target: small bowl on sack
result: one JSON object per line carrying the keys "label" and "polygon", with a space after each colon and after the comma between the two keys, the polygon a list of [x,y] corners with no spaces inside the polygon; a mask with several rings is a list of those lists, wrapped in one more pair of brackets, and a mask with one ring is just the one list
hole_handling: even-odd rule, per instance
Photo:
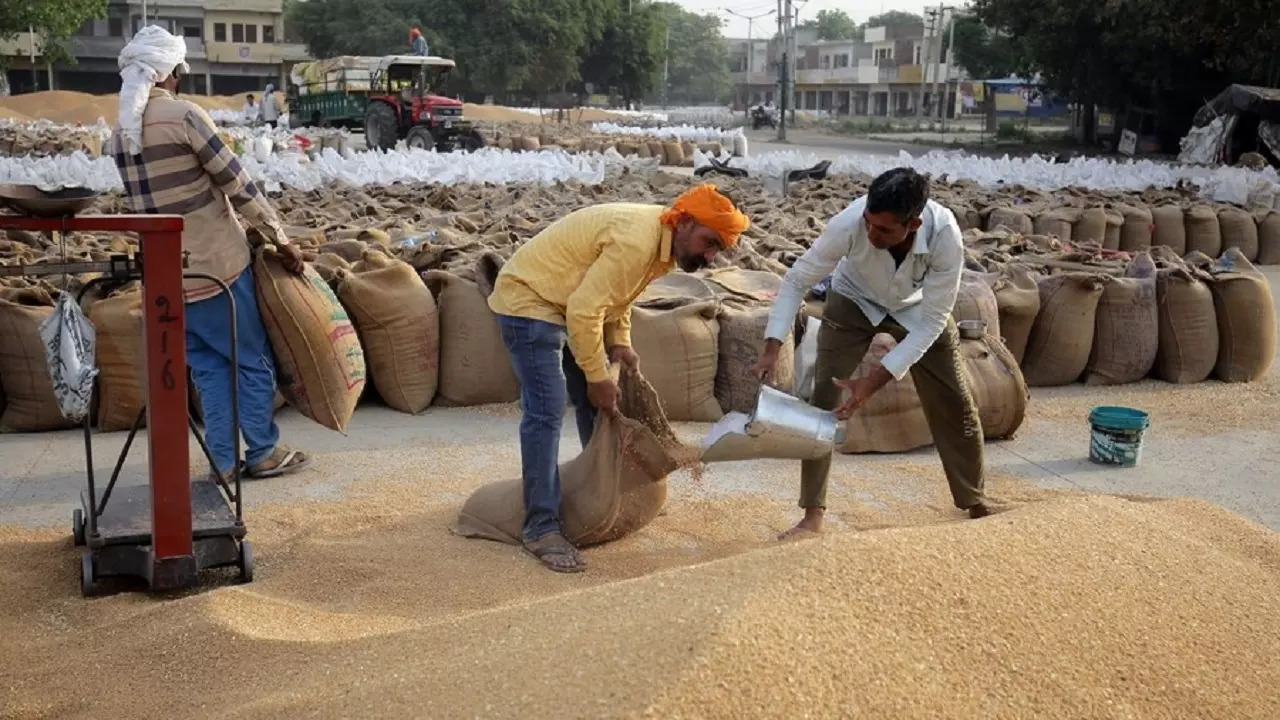
{"label": "small bowl on sack", "polygon": [[100,193],[86,188],[71,188],[67,187],[51,192],[44,191],[33,185],[0,184],[0,205],[5,205],[18,212],[35,217],[70,217],[91,206]]}
{"label": "small bowl on sack", "polygon": [[957,323],[957,327],[961,338],[974,340],[981,339],[986,334],[986,322],[979,320],[962,320]]}

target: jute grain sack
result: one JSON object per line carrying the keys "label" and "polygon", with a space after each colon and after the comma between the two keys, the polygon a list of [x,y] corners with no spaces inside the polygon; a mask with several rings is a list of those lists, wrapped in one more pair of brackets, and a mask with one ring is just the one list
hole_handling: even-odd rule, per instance
{"label": "jute grain sack", "polygon": [[1134,382],[1146,377],[1155,363],[1159,341],[1159,319],[1156,295],[1156,267],[1149,252],[1142,251],[1130,263],[1124,278],[1107,278],[1103,293],[1097,306],[1092,347],[1085,373],[1085,383],[1091,385],[1110,385]]}
{"label": "jute grain sack", "polygon": [[[706,278],[710,286],[716,289],[723,303],[719,318],[718,367],[715,379],[715,395],[723,411],[753,412],[761,383],[748,370],[757,362],[764,343],[764,336],[772,304],[781,286],[781,277],[768,272],[729,268],[709,273]],[[771,384],[789,391],[795,384],[795,336],[793,330],[784,338]]]}
{"label": "jute grain sack", "polygon": [[436,301],[439,317],[439,378],[436,403],[443,406],[468,406],[514,402],[520,397],[520,386],[495,315],[487,304],[487,298],[477,284],[444,271],[433,270],[421,275]]}
{"label": "jute grain sack", "polygon": [[1080,273],[1067,273],[1062,275],[1040,277],[1038,281],[1041,308],[1033,325],[1022,365],[1027,384],[1034,387],[1060,386],[1075,382],[1085,370],[1091,352],[1097,306],[1103,291],[1102,280],[1096,275]]}
{"label": "jute grain sack", "polygon": [[[930,445],[933,441],[912,377],[909,373],[900,380],[892,380],[872,396],[867,403],[854,412],[846,424],[845,439],[837,448],[839,452],[848,454],[872,452],[887,453],[903,452]],[[867,353],[852,377],[856,379],[865,376],[896,344],[892,337],[884,332],[875,336]]]}
{"label": "jute grain sack", "polygon": [[106,432],[130,429],[145,404],[145,347],[143,335],[142,293],[136,290],[99,300],[91,305],[87,314],[96,331],[95,361],[100,371],[97,380],[97,410],[96,421],[99,430]]}
{"label": "jute grain sack", "polygon": [[1104,249],[1113,250],[1119,249],[1124,221],[1124,215],[1118,210],[1107,206],[1104,211],[1106,222],[1103,241],[1102,245]]}
{"label": "jute grain sack", "polygon": [[647,144],[649,148],[651,157],[658,158],[662,162],[665,157],[664,143],[657,141],[649,141]]}
{"label": "jute grain sack", "polygon": [[1212,207],[1198,203],[1186,211],[1184,219],[1186,231],[1186,253],[1199,252],[1211,257],[1216,257],[1222,252],[1222,239],[1219,220],[1216,213]]}
{"label": "jute grain sack", "polygon": [[1232,206],[1225,206],[1218,212],[1218,218],[1223,250],[1237,247],[1248,262],[1253,262],[1258,258],[1259,244],[1258,227],[1253,217],[1248,211]]}
{"label": "jute grain sack", "polygon": [[678,142],[665,142],[663,145],[663,164],[678,167],[682,165],[684,161],[684,153],[682,145]]}
{"label": "jute grain sack", "polygon": [[1272,211],[1264,213],[1259,220],[1257,229],[1259,245],[1257,264],[1262,265],[1275,265],[1280,264],[1280,212]]}
{"label": "jute grain sack", "polygon": [[1277,337],[1276,316],[1272,292],[1266,277],[1249,262],[1237,248],[1227,250],[1210,268],[1213,278],[1210,288],[1214,297],[1220,339],[1214,373],[1217,378],[1225,382],[1249,382],[1265,376],[1270,369],[1275,357]]}
{"label": "jute grain sack", "polygon": [[330,429],[344,432],[366,383],[365,358],[349,316],[327,283],[308,265],[300,278],[285,270],[275,249],[269,246],[255,256],[254,271],[258,302],[266,330],[277,360],[277,380],[279,389],[291,405],[305,416]]}
{"label": "jute grain sack", "polygon": [[993,230],[1002,227],[1019,234],[1026,235],[1034,233],[1034,226],[1031,217],[1021,210],[1016,208],[996,208],[989,214],[987,222],[987,230]]}
{"label": "jute grain sack", "polygon": [[44,344],[38,328],[54,311],[54,298],[41,288],[26,288],[5,293],[5,298],[0,299],[0,382],[5,398],[3,412],[0,416],[0,432],[31,432],[64,429],[77,425],[62,416],[54,391]]}
{"label": "jute grain sack", "polygon": [[1074,237],[1073,230],[1073,225],[1080,220],[1080,210],[1073,208],[1059,208],[1038,214],[1034,220],[1033,230],[1036,235],[1055,236],[1064,243],[1070,243]]}
{"label": "jute grain sack", "polygon": [[992,281],[992,287],[998,309],[1000,335],[1015,359],[1021,364],[1040,306],[1040,295],[1036,272],[1028,266],[1017,264],[1006,265],[1000,273],[988,276]]}
{"label": "jute grain sack", "polygon": [[646,142],[639,142],[636,147],[636,156],[642,159],[648,159],[653,157],[652,151],[650,145]]}
{"label": "jute grain sack", "polygon": [[[574,459],[559,465],[562,498],[560,516],[563,535],[576,546],[589,546],[621,539],[645,527],[659,514],[667,498],[666,476],[681,464],[677,458],[686,454],[664,417],[655,390],[641,377],[624,374],[620,381],[620,419],[601,414],[588,446]],[[488,484],[476,490],[462,506],[454,531],[461,536],[520,544],[524,517],[522,480],[516,479]]]}
{"label": "jute grain sack", "polygon": [[1030,396],[1030,392],[1018,363],[1007,347],[997,336],[987,333],[982,339],[961,339],[960,354],[979,412],[984,437],[989,440],[1012,438],[1024,421]]}
{"label": "jute grain sack", "polygon": [[724,415],[715,395],[716,374],[718,368],[719,302],[714,300],[690,303],[668,308],[635,306],[632,311],[632,341],[649,381],[656,390],[666,416],[673,421],[715,422]]}
{"label": "jute grain sack", "polygon": [[1154,229],[1154,221],[1152,211],[1144,206],[1125,205],[1120,207],[1123,220],[1119,242],[1119,249],[1128,252],[1136,252],[1148,249],[1152,244]]}
{"label": "jute grain sack", "polygon": [[966,270],[962,274],[960,286],[952,312],[954,320],[958,323],[965,320],[975,320],[985,323],[987,332],[1000,338],[1000,316],[998,303],[990,282],[984,274]]}
{"label": "jute grain sack", "polygon": [[683,161],[681,164],[682,167],[692,167],[693,155],[696,149],[696,145],[694,143],[687,141],[682,141],[681,145],[683,156]]}
{"label": "jute grain sack", "polygon": [[533,152],[541,149],[541,143],[537,137],[527,136],[520,138],[519,149],[526,152]]}
{"label": "jute grain sack", "polygon": [[396,259],[386,266],[359,273],[340,271],[339,298],[354,320],[367,360],[369,375],[379,395],[387,405],[402,412],[419,413],[426,409],[434,399],[439,380],[439,319],[434,298],[410,265]]}
{"label": "jute grain sack", "polygon": [[1091,242],[1101,244],[1105,241],[1107,230],[1107,211],[1101,207],[1085,208],[1081,213],[1080,219],[1073,228],[1072,237],[1074,242]]}
{"label": "jute grain sack", "polygon": [[1184,266],[1161,269],[1157,277],[1156,294],[1159,320],[1158,349],[1154,370],[1156,377],[1170,383],[1198,383],[1209,377],[1217,361],[1219,337],[1213,294],[1198,272]]}
{"label": "jute grain sack", "polygon": [[1185,214],[1181,207],[1174,205],[1164,205],[1151,208],[1154,231],[1152,241],[1152,245],[1168,247],[1179,256],[1186,255],[1187,248]]}
{"label": "jute grain sack", "polygon": [[[765,341],[764,336],[771,309],[770,305],[730,299],[724,301],[719,317],[718,362],[714,385],[716,398],[723,412],[736,411],[749,414],[754,410],[761,382],[748,371],[758,360]],[[789,332],[783,341],[771,385],[790,391],[795,381],[795,355],[794,332]]]}

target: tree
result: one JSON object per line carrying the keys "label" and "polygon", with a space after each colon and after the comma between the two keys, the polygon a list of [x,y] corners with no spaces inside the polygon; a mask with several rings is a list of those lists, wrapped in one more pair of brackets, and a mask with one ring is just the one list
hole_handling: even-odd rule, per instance
{"label": "tree", "polygon": [[607,10],[604,29],[599,40],[586,49],[582,61],[582,80],[593,84],[598,92],[609,87],[620,95],[628,108],[634,100],[644,97],[654,86],[655,73],[660,69],[665,33],[661,11],[650,4],[638,8],[621,0]]}
{"label": "tree", "polygon": [[1026,66],[1021,46],[1015,39],[1003,33],[993,31],[973,16],[959,16],[954,21],[955,53],[956,61],[975,79],[1003,78],[1015,74]]}
{"label": "tree", "polygon": [[807,20],[800,24],[799,28],[816,30],[818,40],[854,40],[862,37],[862,30],[848,14],[842,10],[824,10],[819,11],[814,19]]}
{"label": "tree", "polygon": [[[0,40],[13,40],[21,33],[33,30],[42,40],[41,52],[48,61],[74,63],[74,59],[66,48],[66,42],[86,21],[106,17],[107,0],[0,0]],[[7,58],[0,56],[0,70],[5,67]]]}
{"label": "tree", "polygon": [[895,10],[871,17],[863,26],[865,28],[887,26],[895,26],[917,24],[922,24],[923,20],[921,16],[916,14]]}
{"label": "tree", "polygon": [[984,24],[1017,38],[1025,53],[1024,66],[1039,68],[1048,88],[1085,106],[1085,141],[1095,142],[1092,106],[1101,103],[1119,111],[1133,104],[1157,111],[1163,143],[1168,147],[1183,132],[1196,108],[1230,82],[1267,84],[1276,80],[1272,48],[1280,30],[1280,15],[1275,14],[1274,0],[1238,0],[1226,6],[1183,0],[1111,0],[1101,4],[1091,0],[976,0],[973,8]]}
{"label": "tree", "polygon": [[[720,30],[722,22],[718,16],[692,13],[673,3],[654,3],[655,9],[661,13],[662,43],[656,73],[658,80],[653,84],[661,96],[661,75],[664,52],[668,63],[669,101],[682,103],[717,102],[728,99],[731,89],[728,68],[728,50]],[[669,44],[666,39],[669,30]]]}

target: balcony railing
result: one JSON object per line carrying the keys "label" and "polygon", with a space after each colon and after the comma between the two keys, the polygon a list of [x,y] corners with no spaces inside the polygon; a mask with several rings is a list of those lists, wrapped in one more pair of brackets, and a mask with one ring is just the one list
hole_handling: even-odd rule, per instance
{"label": "balcony railing", "polygon": [[777,82],[777,75],[772,72],[755,71],[750,73],[744,72],[731,73],[730,77],[733,85],[769,85]]}

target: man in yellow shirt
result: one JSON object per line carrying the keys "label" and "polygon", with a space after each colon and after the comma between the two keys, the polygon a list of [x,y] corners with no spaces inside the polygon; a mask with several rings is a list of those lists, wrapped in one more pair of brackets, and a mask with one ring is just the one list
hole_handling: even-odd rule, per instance
{"label": "man in yellow shirt", "polygon": [[721,250],[733,247],[750,222],[713,184],[703,184],[678,197],[672,207],[621,203],[599,205],[575,211],[549,226],[519,249],[501,270],[488,304],[496,314],[521,387],[522,419],[520,429],[525,515],[523,547],[551,569],[560,572],[581,572],[586,566],[579,552],[561,533],[559,517],[561,498],[558,468],[559,444],[566,402],[574,404],[579,437],[584,448],[593,432],[597,411],[617,412],[619,391],[607,368],[610,360],[632,372],[639,362],[630,344],[630,306],[649,284],[677,266],[689,273],[707,266]]}

